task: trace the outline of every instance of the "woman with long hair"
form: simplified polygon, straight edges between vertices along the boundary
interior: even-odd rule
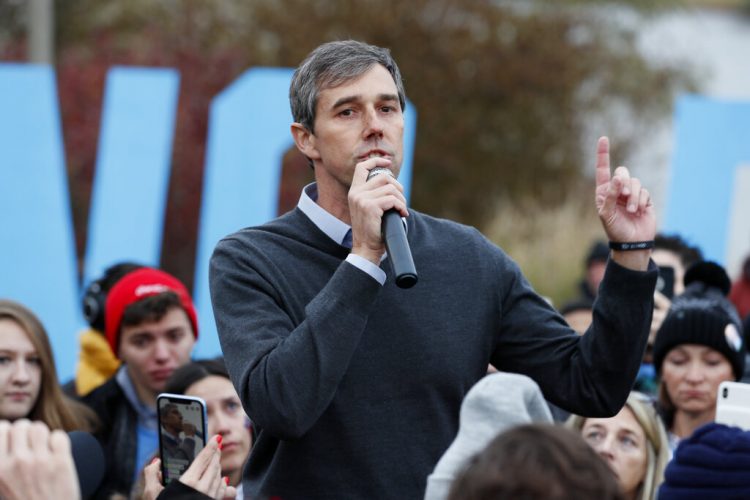
[[[88,408],[64,395],[58,381],[54,358],[46,330],[36,315],[26,307],[14,301],[0,299],[0,419],[12,421],[24,418],[45,423],[52,430],[58,429],[66,431],[79,430],[91,430],[97,418]]]
[[[614,472],[626,500],[653,500],[664,477],[664,470],[671,456],[665,429],[653,405],[648,397],[640,393],[632,392],[623,408],[616,416],[609,418],[588,418],[572,415],[565,425],[580,432],[585,441],[603,458]]]

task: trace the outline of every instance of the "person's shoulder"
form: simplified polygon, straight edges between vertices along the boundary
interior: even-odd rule
[[[81,402],[95,410],[98,413],[112,408],[116,403],[126,400],[125,395],[120,386],[117,382],[115,376],[112,376],[100,386],[94,389],[86,395],[80,398]]]
[[[419,242],[428,247],[454,252],[458,250],[471,253],[481,256],[493,255],[501,260],[507,259],[505,252],[496,244],[475,227],[447,219],[429,215],[410,209],[410,216],[412,220],[407,222],[410,231],[413,229]]]
[[[86,395],[82,397],[79,401],[95,413],[97,418],[97,423],[94,435],[99,439],[106,442],[108,440],[116,421],[122,418],[124,413],[133,411],[130,407],[129,402],[114,376],[109,379]]]
[[[438,231],[443,234],[452,234],[465,236],[469,236],[473,238],[484,238],[481,232],[475,227],[461,223],[448,219],[433,216],[409,208],[410,216],[407,220],[407,224],[413,224],[416,230],[425,230],[429,232],[433,232]]]
[[[264,241],[287,238],[295,238],[304,230],[305,216],[299,209],[296,208],[276,218],[259,225],[246,227],[229,234],[221,239],[216,246],[216,250],[228,250],[238,247],[249,247],[257,245],[262,245]]]

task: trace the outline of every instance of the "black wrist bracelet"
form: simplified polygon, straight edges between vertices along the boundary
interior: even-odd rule
[[[617,242],[609,241],[609,248],[613,250],[620,251],[632,251],[650,249],[654,248],[655,244],[654,240],[647,240],[649,241],[629,242]]]

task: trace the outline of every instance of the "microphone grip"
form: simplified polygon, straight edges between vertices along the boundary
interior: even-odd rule
[[[418,278],[403,222],[399,213],[396,210],[392,209],[385,212],[382,221],[382,231],[389,259],[390,260],[396,284],[401,288],[410,288],[417,283]]]

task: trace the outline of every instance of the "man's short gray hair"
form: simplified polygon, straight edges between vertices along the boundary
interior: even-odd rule
[[[375,65],[379,64],[386,68],[392,76],[397,88],[401,109],[405,110],[405,93],[403,83],[399,69],[389,50],[354,40],[327,42],[311,52],[295,71],[291,82],[289,96],[293,120],[313,132],[318,97],[321,90],[338,86],[362,75]]]

